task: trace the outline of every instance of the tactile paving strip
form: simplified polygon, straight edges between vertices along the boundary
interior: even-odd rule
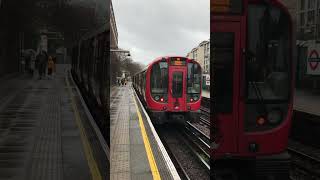
[[[111,110],[113,110],[111,113],[111,141],[110,139],[111,145],[110,155],[111,159],[111,168],[110,172],[111,176],[111,180],[130,179],[130,152],[129,131],[128,110],[128,106],[125,102],[126,94],[122,94],[125,92],[123,88],[118,88],[119,92],[118,91],[118,96],[114,97],[111,101]]]

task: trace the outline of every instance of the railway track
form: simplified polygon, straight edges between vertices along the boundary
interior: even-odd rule
[[[319,132],[320,124],[320,116],[314,114],[310,114],[302,111],[294,110],[292,121],[292,126],[291,131],[290,138],[296,141],[303,142],[303,143],[314,147],[320,149],[320,143],[317,143],[319,142],[314,140],[320,138],[320,130]]]
[[[199,129],[195,126],[189,122],[187,122],[185,128],[181,130],[182,133],[184,137],[188,140],[190,145],[191,145],[190,148],[192,148],[195,154],[203,164],[205,168],[209,171],[210,171],[210,138]]]
[[[296,180],[302,180],[307,179],[316,180],[320,180],[320,159],[319,157],[315,157],[308,154],[297,149],[292,147],[288,147],[288,151],[291,155],[292,157],[291,176],[290,178]]]
[[[210,109],[203,107],[201,107],[200,110],[201,110],[200,121],[201,122],[208,126],[209,128],[210,124],[210,119],[209,121],[210,117]]]
[[[202,97],[201,104],[201,106],[209,109],[210,107],[210,98]]]
[[[186,127],[180,126],[173,126],[172,124],[167,127],[158,127],[157,130],[163,143],[167,150],[172,160],[175,165],[178,172],[182,179],[210,179],[210,165],[209,167],[210,158],[209,153],[210,147],[208,143],[209,139],[208,137],[190,123],[187,123]]]
[[[200,121],[201,122],[208,126],[210,126],[210,99],[208,98],[202,97],[201,107],[200,108],[201,112]]]
[[[175,166],[176,169],[179,175],[182,180],[191,180],[191,179],[188,174],[185,168],[183,168],[185,163],[181,162],[180,158],[177,153],[174,152],[167,149],[169,149],[173,146],[172,144],[174,143],[163,140],[164,136],[162,136],[160,137],[163,144],[167,150],[168,155],[170,156],[171,160]]]

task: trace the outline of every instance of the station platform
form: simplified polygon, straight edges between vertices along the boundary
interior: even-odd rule
[[[202,97],[210,98],[210,91],[206,90],[202,90]]]
[[[0,79],[1,86],[0,93],[0,180],[87,180],[91,179],[96,180],[105,180],[109,175],[105,169],[109,166],[106,161],[107,157],[105,146],[105,142],[101,141],[101,136],[92,123],[92,118],[88,112],[79,92],[69,72],[69,66],[63,65],[57,65],[57,70],[54,79],[48,79],[38,80],[37,77],[32,77],[28,75],[14,75]]]
[[[296,89],[294,96],[294,110],[305,112],[310,114],[319,115],[320,117],[320,110],[319,112],[320,102],[320,94],[316,94],[309,91],[304,90]]]
[[[111,169],[110,174],[111,180],[122,180],[126,179],[139,180],[162,179],[170,180],[171,179],[180,179],[180,178],[164,147],[159,138],[149,118],[135,92],[129,82],[128,86],[121,86],[116,88],[112,88],[110,104],[111,134],[111,150],[110,148]]]

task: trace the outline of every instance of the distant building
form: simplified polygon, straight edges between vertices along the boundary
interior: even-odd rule
[[[210,74],[210,41],[202,41],[199,45],[191,50],[187,55],[188,58],[196,60],[201,66],[204,74]]]

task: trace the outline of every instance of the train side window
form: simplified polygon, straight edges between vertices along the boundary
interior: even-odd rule
[[[144,94],[143,92],[144,95],[146,91],[146,71],[144,71],[143,74],[143,90]]]
[[[230,32],[215,32],[211,34],[211,42],[212,48],[209,49],[213,52],[210,52],[211,56],[211,60],[213,68],[213,94],[214,106],[215,112],[222,113],[228,113],[232,112],[233,86],[234,61],[234,33]]]

